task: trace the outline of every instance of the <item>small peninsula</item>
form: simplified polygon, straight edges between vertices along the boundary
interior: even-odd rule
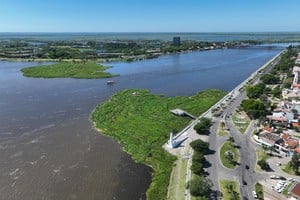
[[[152,200],[161,199],[165,199],[167,195],[167,190],[173,165],[176,158],[165,151],[162,146],[168,139],[170,131],[177,132],[189,124],[191,118],[185,117],[179,117],[170,113],[170,109],[181,108],[197,116],[204,112],[224,96],[225,92],[218,90],[207,90],[190,97],[186,96],[182,96],[170,98],[163,97],[160,95],[155,95],[146,90],[138,89],[127,89],[118,92],[107,101],[97,106],[91,114],[91,119],[96,129],[102,133],[110,136],[117,140],[123,147],[124,151],[130,154],[136,162],[143,163],[149,166],[153,169],[152,182],[147,192],[147,199]]]
[[[30,67],[21,69],[21,72],[22,70],[24,76],[28,77],[41,78],[68,78],[85,79],[108,78],[116,76],[104,71],[110,67],[108,67],[100,65],[95,62],[61,62],[50,65]]]

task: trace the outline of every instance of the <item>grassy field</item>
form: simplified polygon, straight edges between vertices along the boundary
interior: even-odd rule
[[[91,115],[91,119],[94,123],[94,126],[103,133],[111,136],[121,143],[124,150],[130,154],[136,162],[144,163],[151,167],[154,171],[150,187],[147,192],[147,199],[151,200],[162,199],[166,199],[168,186],[173,163],[177,159],[163,150],[162,145],[169,139],[169,133],[173,130],[179,131],[189,124],[190,119],[176,116],[170,113],[169,109],[179,108],[183,109],[197,116],[201,114],[225,95],[225,92],[217,90],[208,90],[197,94],[191,97],[185,97],[165,98],[158,95],[152,95],[148,90],[134,89],[129,90],[123,90],[118,92],[108,101],[97,106]]]
[[[259,200],[263,200],[264,198],[263,187],[260,183],[256,183],[255,185],[255,189],[257,196]]]
[[[233,144],[232,144],[228,141],[224,143],[220,149],[220,158],[222,163],[225,167],[233,169],[234,168],[235,168],[237,161],[238,163],[239,157],[238,152],[236,148],[234,148]],[[226,152],[229,151],[233,153],[233,161],[235,162],[230,162],[226,157]]]
[[[221,191],[223,195],[223,200],[233,200],[237,199],[235,200],[241,199],[236,196],[234,196],[234,193],[238,193],[238,194],[235,194],[239,196],[239,191],[238,183],[236,181],[228,180],[220,180],[220,185]],[[232,189],[231,191],[229,188],[230,186]]]
[[[271,157],[262,149],[257,149],[256,152],[257,161],[262,160],[266,160]],[[259,172],[263,171],[262,170],[256,162],[255,171]]]
[[[248,116],[244,113],[239,113],[235,112],[232,116],[232,119],[235,125],[241,134],[244,134],[248,127],[251,121]]]
[[[288,195],[289,190],[291,187],[292,186],[296,183],[294,182],[290,182],[288,186],[283,190],[282,194],[286,196],[287,198],[289,194]]]
[[[170,178],[169,193],[168,200],[184,200],[185,198],[185,193],[186,181],[187,163],[187,159],[185,159],[181,157],[179,157],[175,163],[176,165],[174,168]]]
[[[104,71],[110,67],[108,67],[102,66],[94,62],[60,62],[52,65],[42,66],[37,66],[20,69],[22,70],[24,76],[30,77],[41,78],[70,78],[87,79],[104,78],[108,78],[113,77],[113,75],[107,72]]]
[[[221,123],[223,122],[220,122],[218,127],[217,132],[218,136],[228,136],[229,135],[229,131],[225,128],[227,127],[223,127],[223,129]]]
[[[299,167],[298,172],[296,175],[295,173],[292,169],[288,164],[286,164],[282,166],[281,169],[285,172],[289,174],[294,175],[300,176],[300,169]]]

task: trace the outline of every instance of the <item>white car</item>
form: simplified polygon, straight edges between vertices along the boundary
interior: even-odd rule
[[[257,196],[256,191],[252,191],[252,194],[255,199],[257,199]]]

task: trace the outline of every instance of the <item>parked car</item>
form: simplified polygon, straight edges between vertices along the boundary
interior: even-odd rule
[[[273,179],[280,179],[280,177],[275,175],[271,175],[270,178]]]
[[[257,196],[256,191],[252,191],[253,198],[257,199]]]

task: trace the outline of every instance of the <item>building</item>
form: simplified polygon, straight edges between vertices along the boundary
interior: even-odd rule
[[[300,200],[300,183],[297,183],[291,191],[292,192],[290,192],[292,197],[295,199],[299,199]]]
[[[180,38],[181,37],[173,37],[173,45],[176,46],[180,46],[181,43]]]

